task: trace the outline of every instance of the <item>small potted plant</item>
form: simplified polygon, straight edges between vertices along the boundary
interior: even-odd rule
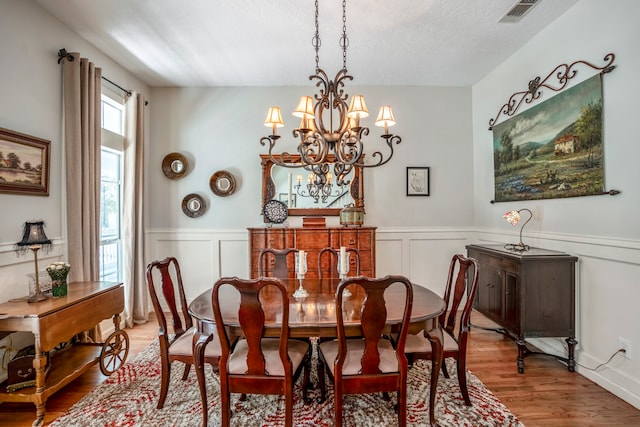
[[[52,295],[54,297],[61,297],[67,295],[67,277],[70,270],[70,264],[61,260],[60,262],[55,262],[47,266],[46,270],[51,278],[52,279],[51,283]]]

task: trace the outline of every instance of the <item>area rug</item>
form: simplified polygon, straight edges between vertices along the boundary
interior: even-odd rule
[[[202,409],[196,376],[193,368],[185,381],[181,380],[183,364],[174,361],[168,395],[163,410],[156,409],[160,384],[160,371],[159,346],[156,340],[90,392],[50,425],[58,427],[79,426],[143,426],[147,427],[186,426],[199,426],[202,422]],[[468,371],[468,387],[473,406],[465,406],[459,390],[454,360],[447,360],[450,379],[440,376],[436,401],[436,417],[441,426],[463,426],[470,427],[493,426],[524,426],[472,373]],[[381,394],[351,395],[344,397],[344,426],[397,426],[397,416],[394,410],[395,396],[392,392],[390,401],[385,401]],[[232,396],[232,412],[231,425],[239,427],[255,427],[281,426],[284,422],[284,401],[279,396],[248,395],[246,401],[239,401],[239,394]],[[429,426],[428,408],[430,363],[418,360],[409,371],[408,382],[408,426]],[[327,400],[322,404],[313,403],[305,405],[302,401],[301,379],[295,384],[293,418],[295,426],[329,427],[333,425],[334,414],[331,382],[327,380]],[[219,379],[208,364],[206,368],[208,399],[209,426],[220,426]],[[312,379],[315,383],[315,365],[318,361],[312,360]],[[314,398],[318,391],[310,390],[310,395]]]

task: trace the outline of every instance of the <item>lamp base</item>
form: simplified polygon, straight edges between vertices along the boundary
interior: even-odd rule
[[[28,303],[35,303],[47,300],[49,298],[48,296],[43,294],[44,293],[37,293],[34,295],[29,297],[27,300]]]
[[[520,244],[507,244],[503,247],[507,250],[510,250],[518,252],[522,252],[529,251],[530,249],[529,245],[526,245],[522,243],[518,243]]]

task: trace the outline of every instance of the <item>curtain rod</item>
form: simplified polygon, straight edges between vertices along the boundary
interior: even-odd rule
[[[58,64],[65,58],[70,61],[74,61],[73,57],[65,48],[58,50]],[[132,93],[130,90],[126,89],[104,76],[101,76],[101,78],[122,91],[130,97]],[[148,101],[145,100],[145,105],[148,105]]]

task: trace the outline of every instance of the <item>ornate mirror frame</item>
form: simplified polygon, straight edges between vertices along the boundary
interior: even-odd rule
[[[266,202],[275,198],[276,194],[276,186],[271,176],[273,163],[268,154],[261,154],[262,178],[262,196],[261,211],[262,213]],[[350,194],[356,207],[364,209],[364,198],[362,168],[356,166],[353,170],[354,174],[350,184]],[[288,211],[289,216],[339,216],[342,208],[289,208]],[[300,161],[300,155],[289,155],[290,162],[294,164]],[[279,162],[281,159],[280,155],[273,155]]]

